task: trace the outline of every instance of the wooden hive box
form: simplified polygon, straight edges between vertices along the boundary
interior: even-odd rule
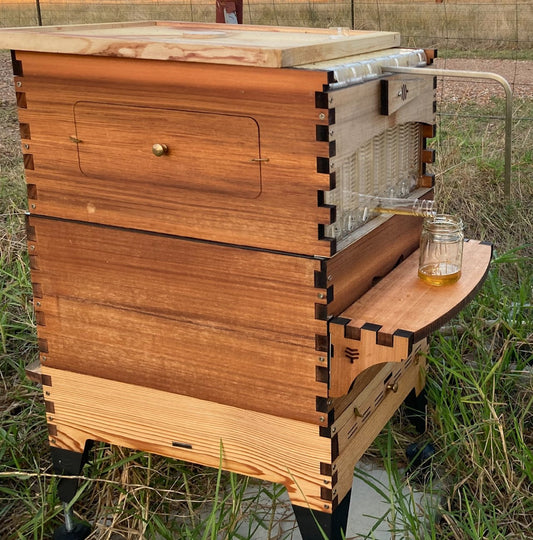
[[[309,508],[323,514],[327,530],[350,490],[354,464],[408,394],[423,387],[425,338],[436,326],[459,309],[476,290],[488,266],[491,248],[472,241],[465,249],[465,278],[441,295],[417,280],[414,264],[422,219],[404,216],[379,217],[341,238],[335,232],[345,205],[340,194],[349,162],[363,170],[358,151],[407,125],[415,125],[415,192],[431,197],[432,179],[424,167],[432,157],[425,140],[434,135],[434,80],[423,76],[403,78],[381,71],[379,58],[397,54],[398,33],[151,22],[1,30],[0,46],[11,47],[28,191],[28,238],[41,361],[39,375],[45,394],[52,451],[58,471],[76,474],[88,442],[96,439],[284,483],[296,508]],[[343,79],[342,66],[352,66],[350,74],[366,64],[378,67],[368,78]],[[73,467],[57,466],[59,457],[73,459]],[[403,307],[388,317],[391,299]],[[433,306],[421,316],[419,298]]]

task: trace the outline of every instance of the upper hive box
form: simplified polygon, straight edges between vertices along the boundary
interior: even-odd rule
[[[425,64],[424,52],[398,49],[399,33],[354,31],[343,29],[316,29],[164,22],[135,22],[0,30],[0,47],[11,48],[31,214],[302,255],[330,257],[352,243],[352,229],[361,225],[359,195],[387,195],[399,187],[404,198],[418,188],[432,186],[425,176],[425,138],[433,135],[435,93],[432,78],[417,76],[404,79],[381,70],[381,63]],[[417,242],[419,222],[407,222],[410,250]],[[384,94],[391,106],[383,113]],[[392,252],[391,261],[401,256]],[[395,83],[383,86],[384,79]]]

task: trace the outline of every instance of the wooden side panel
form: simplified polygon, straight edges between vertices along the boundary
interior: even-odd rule
[[[402,364],[384,365],[367,389],[361,393],[361,397],[353,402],[353,407],[348,407],[330,429],[335,430],[336,438],[334,446],[338,448],[339,457],[336,462],[338,473],[336,487],[339,497],[343,497],[352,486],[353,478],[353,468],[410,392],[414,389],[418,395],[425,383],[425,361],[423,355],[415,355],[406,363]],[[421,343],[416,347],[425,350],[425,344]]]
[[[210,400],[235,406],[320,424],[322,414],[316,411],[317,396],[327,396],[327,383],[316,372],[324,353],[318,350],[327,339],[327,322],[315,318],[327,301],[326,289],[315,287],[315,276],[321,262],[312,259],[217,245],[164,236],[31,216],[29,223],[34,238],[28,242],[32,260],[32,281],[38,285],[41,297],[35,299],[42,357],[51,367]]]
[[[385,343],[379,342],[379,326],[367,325],[359,330],[359,339],[346,339],[345,332],[345,326],[350,320],[335,317],[330,324],[330,340],[331,344],[329,390],[329,396],[334,397],[344,396],[348,392],[353,381],[365,370],[374,365],[388,363],[399,363],[406,362],[412,350],[412,335],[408,333],[395,334],[389,342]]]
[[[327,73],[302,70],[261,68],[61,55],[17,52],[17,57],[22,63],[25,76],[19,78],[20,120],[31,132],[31,165],[26,168],[28,184],[34,186],[29,203],[32,213],[295,253],[330,256],[331,241],[319,238],[319,226],[331,223],[331,210],[318,206],[318,191],[330,189],[329,171],[321,169],[321,158],[328,164],[329,143],[316,140],[317,125],[325,125],[328,119],[316,105],[316,95],[327,81]],[[196,189],[184,189],[184,173],[176,158],[176,176],[152,174],[156,159],[170,159],[172,154],[155,159],[150,145],[166,141],[151,141],[154,115],[158,114],[165,128],[157,133],[171,135],[177,110],[212,118],[246,118],[247,129],[223,129],[224,123],[213,121],[213,132],[205,145],[198,141],[199,162],[205,164],[192,170]],[[101,118],[114,105],[132,113],[122,129],[131,132],[133,126],[140,136],[120,135],[121,127],[109,128],[106,138],[110,149],[99,148],[100,159],[115,173],[109,178],[79,163],[85,154],[84,139],[103,138],[85,122],[86,128],[80,136],[76,111],[83,102],[102,107]],[[233,179],[235,168],[225,166],[224,155],[235,164],[239,158],[247,162]],[[220,185],[220,174],[226,175],[223,193],[212,187]],[[245,151],[250,144],[249,126],[253,128],[253,153]],[[187,126],[180,125],[174,130],[178,134],[187,132]],[[190,154],[182,165],[195,161]],[[247,186],[245,193],[238,191],[241,185]],[[199,132],[205,134],[209,131],[205,125]],[[134,176],[128,173],[136,163]],[[190,131],[199,130],[195,123]]]
[[[319,436],[319,427],[308,423],[278,417],[126,383],[44,367],[43,371],[48,378],[48,384],[43,387],[47,402],[53,405],[53,414],[46,415],[51,429],[50,443],[54,446],[79,452],[83,450],[85,441],[89,439],[146,451],[207,466],[223,469],[286,485],[292,503],[323,511],[328,501],[321,498],[321,488],[326,484],[331,485],[331,475],[321,473],[320,462],[331,462],[331,439]]]

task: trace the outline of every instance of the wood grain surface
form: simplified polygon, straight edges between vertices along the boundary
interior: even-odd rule
[[[328,75],[321,72],[263,69],[218,65],[206,67],[200,64],[180,63],[28,53],[18,53],[24,75],[17,78],[17,88],[26,105],[18,110],[24,129],[23,151],[31,164],[26,171],[32,213],[288,252],[327,256],[331,255],[331,241],[319,238],[319,225],[331,222],[331,209],[318,206],[318,191],[330,189],[329,171],[318,172],[317,158],[329,159],[329,142],[316,141],[316,126],[329,120],[315,104],[315,92],[321,91]],[[168,143],[170,154],[157,159],[152,153],[152,143]],[[221,179],[220,170],[228,176]]]
[[[219,468],[285,485],[293,503],[324,511],[324,504],[329,502],[321,499],[321,488],[326,481],[331,486],[331,474],[322,474],[320,463],[331,463],[331,439],[320,436],[318,426],[307,423],[269,415],[136,385],[50,368],[44,365],[43,370],[49,384],[43,386],[46,402],[53,405],[53,412],[46,415],[51,432],[50,442],[53,446],[80,452],[88,439],[146,451],[211,467]]]
[[[32,259],[32,278],[42,355],[51,367],[187,395],[319,424],[320,413],[316,409],[316,396],[327,396],[327,379],[318,382],[316,370],[323,352],[317,351],[317,336],[327,340],[327,322],[316,318],[316,306],[327,302],[325,289],[315,288],[315,272],[320,269],[320,261],[311,259],[192,241],[177,238],[31,216],[29,249]]]
[[[396,32],[367,31],[343,29],[340,33],[337,28],[327,29],[212,24],[204,23],[167,22],[148,21],[144,22],[56,26],[25,28],[13,28],[0,30],[0,48],[71,54],[134,58],[185,62],[226,64],[262,67],[289,67],[316,61],[338,58],[396,46],[400,44],[400,35]]]

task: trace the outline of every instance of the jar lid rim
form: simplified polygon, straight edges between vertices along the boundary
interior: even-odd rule
[[[449,214],[434,214],[436,215],[429,216],[425,218],[424,223],[431,225],[447,225],[463,227],[463,223],[461,218],[457,216]]]

